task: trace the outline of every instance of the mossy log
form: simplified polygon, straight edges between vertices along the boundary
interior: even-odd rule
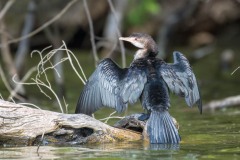
[[[82,114],[64,114],[40,109],[36,109],[13,103],[1,100],[0,101],[0,144],[3,145],[5,144],[10,145],[36,145],[44,143],[45,144],[72,144],[95,143],[111,142],[124,141],[136,141],[142,139],[142,134],[134,131],[123,129],[113,127],[99,121],[89,116]]]

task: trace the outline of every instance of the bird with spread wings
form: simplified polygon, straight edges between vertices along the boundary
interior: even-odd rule
[[[147,134],[151,143],[180,143],[180,137],[171,117],[168,111],[170,106],[169,90],[177,95],[185,98],[187,105],[191,107],[195,104],[197,104],[201,114],[202,112],[202,104],[198,86],[195,76],[186,57],[181,52],[173,52],[174,63],[170,64],[166,63],[162,59],[156,58],[157,53],[158,53],[156,44],[152,38],[149,35],[140,33],[135,33],[128,37],[121,37],[120,40],[124,40],[129,42],[139,48],[134,57],[134,59],[129,68],[121,68],[112,60],[108,58],[101,61],[94,72],[88,80],[81,93],[77,104],[75,113],[82,113],[90,115],[99,109],[104,106],[112,108],[118,112],[122,112],[127,108],[128,103],[133,104],[137,102],[140,99],[143,108],[148,111],[149,115],[146,125]]]

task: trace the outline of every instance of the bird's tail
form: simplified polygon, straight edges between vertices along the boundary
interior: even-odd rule
[[[157,111],[153,110],[147,122],[146,127],[147,130],[146,130],[149,137],[150,143],[161,143],[176,144],[180,142],[180,137],[178,133],[178,131],[174,123],[172,118],[167,110],[165,110]]]

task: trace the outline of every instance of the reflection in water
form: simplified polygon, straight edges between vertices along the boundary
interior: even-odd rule
[[[160,159],[164,159],[168,160],[173,159],[185,159],[189,160],[204,159],[240,159],[240,112],[239,108],[229,109],[218,111],[211,113],[205,111],[202,115],[198,115],[197,108],[188,109],[182,99],[177,99],[173,95],[172,100],[171,115],[176,118],[180,125],[179,134],[180,132],[182,138],[181,145],[176,146],[160,144],[145,144],[142,142],[120,143],[86,145],[76,146],[41,146],[37,154],[37,146],[27,147],[0,148],[0,159],[21,159],[25,160],[44,159],[92,159],[112,159],[116,160],[125,159],[144,159],[149,160]],[[203,76],[202,83],[202,91],[205,101],[214,97],[221,97],[239,94],[240,88],[237,72],[232,76],[224,76],[224,80],[220,78],[216,79],[215,71],[218,70],[216,63],[214,60],[218,59],[218,54],[211,54],[209,58],[201,60],[200,62],[193,67],[199,78]],[[69,75],[65,77],[69,77],[66,89],[69,88],[69,106],[75,106],[75,105],[79,90],[76,90],[76,86],[78,78],[72,78],[71,72],[67,72]],[[109,115],[113,110],[100,110],[96,115],[97,118],[104,118]],[[133,106],[129,107],[128,114],[142,112],[142,108],[139,106]],[[79,58],[82,62],[83,66],[89,66],[90,62],[88,56]],[[39,92],[33,88],[28,91],[34,95]],[[93,70],[90,71],[90,67],[85,67],[85,71],[88,70],[89,75]],[[69,107],[69,113],[73,113],[74,107]],[[42,103],[43,98],[38,98],[41,100],[37,103]],[[5,90],[1,90],[2,95]],[[31,62],[35,62],[35,60],[31,60]],[[208,67],[210,63],[212,67]],[[52,106],[51,102],[48,106]],[[77,54],[82,56],[84,54]]]
[[[203,115],[199,115],[193,111],[193,113],[189,114],[194,116],[186,116],[182,118],[176,114],[176,116],[182,126],[180,126],[180,132],[182,139],[180,145],[160,144],[150,144],[142,142],[143,141],[134,142],[99,144],[72,146],[41,146],[37,154],[37,146],[27,147],[12,147],[0,148],[0,159],[32,159],[30,160],[39,159],[77,159],[75,160],[84,159],[115,159],[113,160],[127,159],[132,160],[143,159],[147,160],[164,159],[168,160],[173,159],[188,159],[192,160],[203,159],[240,159],[240,150],[239,146],[240,142],[240,124],[239,126],[240,116],[236,113],[240,113],[238,109],[234,109],[227,112],[204,113]],[[179,107],[179,115],[182,115],[183,110]]]
[[[6,159],[35,159],[57,159],[61,158],[62,159],[67,158],[65,159],[93,158],[97,158],[95,159],[106,157],[110,158],[123,159],[121,158],[128,159],[158,159],[159,157],[163,157],[168,158],[173,156],[179,148],[179,145],[159,144],[155,144],[147,145],[141,142],[122,143],[118,143],[96,144],[92,145],[70,146],[61,147],[59,146],[41,146],[38,153],[36,146],[28,147],[3,148],[0,148],[0,152],[1,158]]]
[[[98,144],[75,146],[63,146],[65,147],[57,146],[41,146],[37,154],[37,146],[27,147],[1,148],[0,149],[0,159],[22,159],[26,160],[45,159],[90,159],[115,159],[113,160],[127,159],[131,160],[138,159],[152,160],[159,159],[164,159],[168,160],[173,159],[186,159],[195,160],[203,158],[215,157],[215,159],[231,159],[233,154],[235,159],[240,158],[236,153],[240,153],[239,145],[228,145],[210,144],[206,142],[203,144],[190,144],[182,143],[180,148],[180,145],[162,144],[152,144],[148,145],[141,142],[133,142],[129,143],[118,143]]]
[[[150,144],[146,142],[140,141],[136,142],[130,142],[114,143],[110,143],[95,145],[85,145],[83,146],[93,150],[110,151],[117,151],[133,149],[138,150],[140,149],[145,150],[167,150],[172,151],[170,150],[176,151],[180,149],[180,144]]]
[[[180,148],[180,144],[149,144],[149,148],[147,149],[154,150],[179,150]]]
[[[239,124],[240,118],[238,109],[234,109],[223,112],[205,113],[201,115],[194,111],[188,116],[182,117],[183,113],[178,113],[185,111],[179,107],[176,117],[182,125],[179,131],[182,137],[181,145],[159,144],[150,144],[142,142],[143,141],[134,142],[99,144],[72,146],[41,146],[37,154],[37,146],[27,147],[12,147],[0,148],[0,159],[32,159],[30,160],[39,159],[77,159],[75,160],[84,159],[113,159],[115,160],[126,159],[132,160],[143,159],[147,160],[164,159],[168,160],[173,159],[188,159],[192,160],[203,159],[240,159],[240,150],[239,146],[240,142],[240,126]]]
[[[55,159],[59,158],[59,156],[55,154],[54,154],[57,148],[49,146],[40,147],[39,152],[37,152],[37,148],[36,146],[32,146],[30,147],[24,147],[6,148],[0,148],[0,153],[1,157],[0,158],[7,159],[32,159],[30,160],[39,159]]]
[[[100,158],[107,157],[117,159],[147,159],[151,157],[151,159],[157,159],[161,156],[167,157],[171,157],[179,147],[178,145],[174,145],[154,144],[147,147],[141,142],[133,142],[131,143],[115,143],[92,145],[70,146],[61,147],[57,146],[41,146],[38,153],[36,146],[29,147],[7,148],[0,148],[0,152],[1,158],[6,159],[55,159],[64,158],[68,159],[91,158]]]
[[[105,157],[105,156],[122,157],[123,155],[127,158],[134,158],[132,159],[139,157],[144,156],[148,157],[150,153],[151,156],[151,150],[158,150],[171,151],[171,150],[175,151],[179,149],[179,145],[161,144],[152,144],[147,146],[145,143],[145,145],[140,141],[141,142],[121,143],[113,143],[93,145],[71,146],[67,147],[67,146],[63,147],[55,146],[57,147],[51,146],[42,146],[39,148],[39,152],[37,152],[37,146],[27,147],[4,148],[0,148],[0,152],[1,158],[8,159],[56,159],[64,157],[71,157],[77,154],[77,155],[81,155],[82,158],[93,157]],[[160,154],[157,151],[158,155]],[[163,152],[166,153],[168,152]]]

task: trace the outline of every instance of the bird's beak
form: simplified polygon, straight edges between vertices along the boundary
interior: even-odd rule
[[[134,39],[131,37],[120,37],[119,40],[128,41],[129,42],[133,42]]]
[[[139,48],[144,48],[144,44],[143,44],[138,41],[133,37],[120,37],[119,40],[121,40],[129,42],[135,46]]]

